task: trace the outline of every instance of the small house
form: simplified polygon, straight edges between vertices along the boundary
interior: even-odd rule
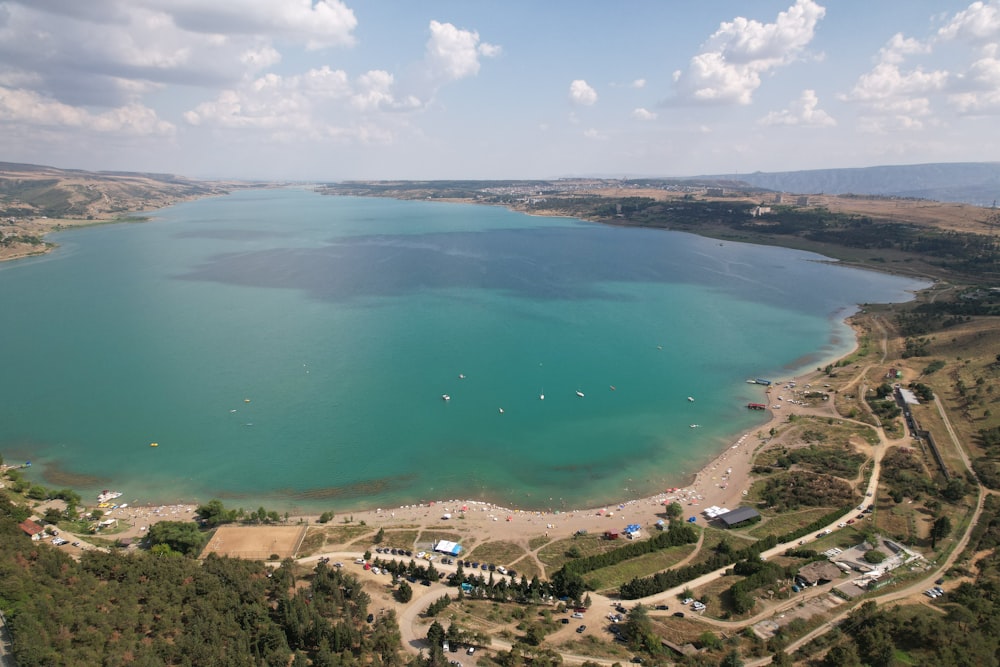
[[[43,526],[29,519],[19,523],[19,528],[29,536],[32,540],[37,541],[41,539],[44,531]]]

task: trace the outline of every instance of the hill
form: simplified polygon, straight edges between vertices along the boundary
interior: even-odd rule
[[[232,188],[251,186],[245,183],[200,181],[168,174],[120,172],[92,172],[26,164],[0,162],[0,261],[42,253],[53,247],[42,240],[46,233],[72,226],[124,220],[135,214],[162,208],[184,200],[225,193]]]
[[[987,163],[940,163],[859,168],[809,170],[803,171],[719,175],[704,178],[739,181],[753,187],[785,192],[809,194],[819,193],[836,194],[877,195],[894,197],[927,199],[945,202],[959,202],[982,206],[992,206],[1000,197],[1000,162]]]

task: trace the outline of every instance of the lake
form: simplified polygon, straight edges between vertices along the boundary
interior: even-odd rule
[[[843,319],[864,302],[903,302],[925,284],[906,278],[842,267],[811,253],[707,239],[683,233],[609,226],[566,218],[533,217],[490,206],[322,196],[305,189],[271,189],[200,200],[157,211],[151,222],[76,229],[50,236],[60,247],[49,255],[0,264],[5,361],[0,393],[0,449],[8,463],[30,458],[32,478],[50,486],[125,491],[124,502],[224,501],[227,505],[295,510],[364,508],[452,498],[487,500],[525,509],[588,507],[651,493],[684,483],[704,463],[764,418],[744,407],[764,394],[746,378],[786,378],[845,354],[855,342]]]

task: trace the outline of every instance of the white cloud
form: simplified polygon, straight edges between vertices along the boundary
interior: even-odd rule
[[[105,134],[119,134],[131,136],[170,135],[176,130],[173,125],[158,118],[155,111],[140,104],[131,104],[95,114],[85,109],[65,104],[30,91],[0,87],[0,120],[46,127],[65,128],[79,130],[89,130]]]
[[[261,45],[263,46],[248,49],[241,54],[240,61],[249,69],[253,71],[257,71],[271,67],[281,61],[281,54],[270,45]]]
[[[900,64],[909,56],[920,54],[926,54],[931,52],[930,45],[913,38],[905,38],[901,33],[897,33],[890,40],[879,52],[878,62],[893,64]]]
[[[799,99],[794,101],[789,108],[778,112],[771,112],[761,119],[760,123],[764,125],[796,125],[812,127],[830,127],[836,125],[836,121],[826,112],[818,108],[819,100],[814,90],[808,89],[802,93]]]
[[[966,9],[955,14],[949,22],[938,31],[938,37],[944,40],[959,40],[972,43],[982,43],[992,41],[1000,38],[1000,3],[993,0],[989,2],[974,2]]]
[[[208,3],[201,0],[148,0],[144,4],[172,17],[172,21],[182,30],[197,33],[225,35],[267,35],[302,44],[311,49],[354,45],[353,33],[358,23],[353,11],[338,0],[282,0],[278,3],[271,0],[214,0]],[[128,4],[128,0],[121,0],[122,4]]]
[[[373,70],[360,75],[352,82],[344,71],[323,67],[310,70],[304,74],[285,77],[271,73],[254,80],[238,88],[225,90],[214,100],[202,103],[183,115],[189,125],[233,129],[250,129],[264,132],[273,139],[306,138],[369,141],[389,141],[393,137],[395,121],[388,121],[382,112],[405,111],[420,108],[420,100],[410,97],[396,97],[394,75],[382,70]]]
[[[632,87],[636,89],[642,89],[646,87],[647,82],[644,78],[640,78],[634,80],[631,84]]]
[[[646,109],[641,107],[640,107],[633,110],[631,114],[633,118],[640,120],[647,121],[654,120],[657,118],[657,114]]]
[[[584,80],[573,80],[570,86],[569,93],[570,98],[575,104],[583,106],[591,106],[597,102],[598,98],[597,92]]]
[[[787,10],[779,13],[774,23],[765,24],[741,17],[721,24],[719,28],[706,42],[701,53],[692,58],[686,71],[675,71],[674,77],[680,97],[689,101],[732,104],[750,104],[753,94],[761,84],[761,75],[774,69],[791,63],[798,59],[813,38],[817,23],[825,14],[825,9],[812,0],[798,0]]]
[[[480,67],[480,56],[489,57],[496,57],[501,51],[500,47],[486,43],[481,43],[478,32],[460,29],[449,23],[442,23],[432,20],[429,26],[431,35],[426,48],[426,60],[432,79],[456,80],[478,74]]]
[[[602,141],[607,139],[606,135],[603,134],[595,128],[589,128],[583,132],[584,136],[589,139]]]
[[[949,103],[961,113],[966,114],[1000,114],[1000,60],[991,56],[982,58],[974,62],[966,72],[955,77],[952,82],[951,93],[948,98]]]

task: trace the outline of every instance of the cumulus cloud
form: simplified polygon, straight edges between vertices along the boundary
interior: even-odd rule
[[[369,71],[351,81],[346,72],[324,66],[299,75],[285,77],[275,74],[267,74],[237,89],[228,89],[219,94],[215,100],[204,102],[183,115],[190,125],[235,129],[253,129],[265,131],[277,139],[288,134],[319,138],[387,138],[392,132],[376,132],[370,119],[358,116],[350,111],[371,113],[414,109],[420,107],[420,101],[413,98],[399,98],[394,93],[394,78],[391,73],[380,70]]]
[[[95,0],[83,3],[65,3],[6,0],[6,20],[0,23],[0,58],[15,68],[37,74],[41,81],[36,91],[68,104],[115,107],[133,101],[134,82],[140,81],[151,87],[178,84],[201,86],[230,84],[280,61],[275,41],[310,48],[352,45],[357,19],[339,0],[283,0],[216,0],[208,4],[199,0]],[[128,90],[126,82],[132,82],[133,90]]]
[[[631,114],[633,118],[640,120],[647,121],[654,120],[657,118],[657,114],[644,108],[640,107],[633,110]]]
[[[502,50],[498,46],[481,42],[478,32],[460,29],[449,23],[441,23],[432,19],[429,27],[431,35],[426,47],[426,62],[432,79],[456,80],[478,74],[480,67],[480,57],[497,57]]]
[[[891,129],[918,129],[924,126],[924,119],[932,113],[930,96],[943,91],[948,84],[949,74],[943,70],[926,71],[920,67],[905,70],[903,64],[910,56],[928,53],[928,47],[916,40],[904,38],[901,34],[895,34],[878,53],[878,61],[870,71],[861,75],[850,91],[839,96],[841,100],[859,105],[864,113],[862,127],[874,131],[887,131]]]
[[[582,106],[591,106],[597,102],[598,98],[598,94],[584,79],[575,80],[570,84],[569,95],[573,103]]]
[[[207,2],[200,0],[147,0],[135,4],[144,5],[170,16],[174,24],[182,30],[197,33],[223,35],[269,35],[303,44],[311,50],[335,46],[350,46],[355,42],[353,32],[358,23],[353,11],[338,0],[282,0],[278,3],[271,0],[214,0]]]
[[[796,125],[812,127],[828,127],[836,125],[836,121],[826,112],[818,108],[819,100],[814,90],[808,89],[802,93],[799,99],[794,101],[789,108],[775,112],[771,112],[761,119],[760,123],[764,125]]]
[[[995,0],[987,2],[974,2],[966,9],[956,13],[952,19],[938,31],[938,37],[944,40],[960,40],[975,43],[988,43],[1000,38],[1000,4]]]
[[[632,88],[639,89],[645,88],[647,83],[645,79],[641,78],[634,80],[631,84]]]
[[[814,36],[816,25],[825,14],[825,9],[812,0],[796,0],[795,4],[779,14],[773,23],[763,23],[742,17],[723,23],[703,46],[703,51],[692,58],[686,70],[673,73],[680,99],[697,102],[746,105],[752,101],[753,93],[761,86],[761,75],[799,59]]]
[[[158,118],[154,110],[140,104],[131,104],[95,114],[83,109],[58,102],[30,91],[0,87],[0,120],[8,122],[21,123],[44,127],[63,128],[129,135],[129,136],[170,135],[176,130],[173,125]]]
[[[959,112],[965,114],[1000,114],[1000,61],[994,56],[990,55],[977,60],[964,72],[954,77],[948,99],[949,103]]]

